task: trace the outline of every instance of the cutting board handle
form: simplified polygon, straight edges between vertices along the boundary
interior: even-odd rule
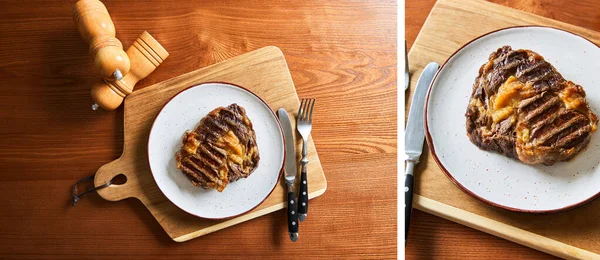
[[[105,199],[111,201],[116,201],[131,197],[138,192],[135,184],[137,180],[134,176],[130,174],[124,169],[128,169],[130,167],[124,167],[121,158],[104,165],[98,169],[95,176],[94,183],[95,187],[100,186],[112,180],[119,175],[125,175],[126,179],[125,183],[121,184],[112,184],[102,189],[97,190],[98,194]]]

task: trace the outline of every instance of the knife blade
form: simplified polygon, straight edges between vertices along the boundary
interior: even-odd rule
[[[432,80],[439,67],[439,65],[435,62],[430,62],[425,68],[421,74],[418,81],[411,105],[405,133],[405,151],[408,158],[417,162],[422,152],[425,137],[424,132],[424,106],[425,98]]]
[[[294,243],[298,238],[298,224],[297,202],[295,194],[294,186],[297,170],[295,150],[294,133],[292,128],[290,119],[285,109],[279,108],[277,112],[284,134],[285,140],[285,150],[286,154],[285,159],[284,173],[285,182],[287,186],[288,223],[288,230],[290,238]]]
[[[405,131],[406,172],[405,185],[405,244],[407,239],[412,209],[412,202],[414,181],[414,177],[413,173],[415,165],[417,164],[422,153],[425,136],[424,121],[424,113],[425,99],[431,83],[435,74],[438,70],[439,66],[436,62],[430,62],[422,72],[418,80],[417,84],[410,108],[409,115]]]

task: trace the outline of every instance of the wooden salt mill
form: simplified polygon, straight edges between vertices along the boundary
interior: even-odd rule
[[[94,60],[95,65],[103,79],[112,81],[121,79],[124,75],[128,73],[130,68],[130,59],[123,50],[122,44],[115,36],[115,27],[105,6],[99,0],[80,0],[73,6],[73,19],[83,40],[89,44],[89,51]]]
[[[158,67],[170,54],[145,30],[128,49],[127,54],[131,61],[131,70],[121,80],[113,81],[104,80],[93,85],[91,91],[92,96],[96,103],[92,107],[95,111],[98,106],[106,110],[111,110],[115,109],[122,103],[124,98],[132,92],[134,87],[137,82],[146,77]]]

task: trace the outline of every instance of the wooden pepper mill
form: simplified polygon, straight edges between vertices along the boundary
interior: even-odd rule
[[[130,71],[130,59],[123,50],[123,45],[115,36],[115,27],[105,6],[99,0],[80,0],[73,6],[73,19],[83,40],[90,45],[89,51],[94,60],[95,65],[103,79],[111,81],[119,80]]]
[[[73,8],[73,18],[84,41],[90,44],[90,52],[103,79],[92,86],[91,95],[96,103],[91,106],[94,111],[99,107],[107,110],[114,110],[122,103],[124,98],[132,92],[135,84],[140,80],[146,77],[158,67],[169,55],[167,51],[147,32],[142,33],[129,49],[125,52],[121,43],[115,36],[115,27],[105,6],[99,0],[79,0]]]
[[[128,49],[127,54],[131,61],[131,70],[122,79],[114,81],[104,80],[93,85],[91,90],[91,94],[96,103],[91,108],[95,110],[100,107],[106,110],[114,110],[122,103],[124,98],[132,92],[134,87],[137,82],[146,77],[156,69],[170,54],[145,30]]]

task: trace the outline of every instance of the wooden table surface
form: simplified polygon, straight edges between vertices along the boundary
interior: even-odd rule
[[[554,259],[554,257],[546,254],[511,242],[420,211],[416,210],[413,213],[408,245],[406,249],[406,259],[539,259]],[[522,10],[596,31],[600,31],[600,3],[596,0],[492,0],[491,2]],[[407,45],[410,49],[434,4],[436,0],[406,0],[405,16]]]
[[[268,45],[279,46],[285,55],[300,97],[317,97],[312,135],[328,180],[328,189],[323,196],[311,201],[309,218],[300,227],[300,240],[293,244],[288,238],[283,210],[183,243],[173,242],[138,200],[107,202],[94,193],[84,195],[74,208],[70,203],[72,185],[79,179],[94,174],[100,166],[119,157],[123,147],[123,108],[108,112],[91,110],[90,85],[98,79],[87,51],[87,45],[81,40],[71,17],[71,7],[75,1],[4,1],[0,3],[0,77],[3,81],[0,95],[0,258],[70,259],[109,258],[159,259],[169,257],[188,259],[256,258],[271,259],[298,259],[346,258],[367,259],[396,258],[397,215],[396,72],[397,27],[396,6],[394,1],[251,1],[144,1],[107,1],[106,5],[116,25],[118,37],[126,48],[146,29],[169,51],[170,56],[156,71],[137,85],[138,89]],[[423,215],[417,214],[416,222],[421,222]]]

